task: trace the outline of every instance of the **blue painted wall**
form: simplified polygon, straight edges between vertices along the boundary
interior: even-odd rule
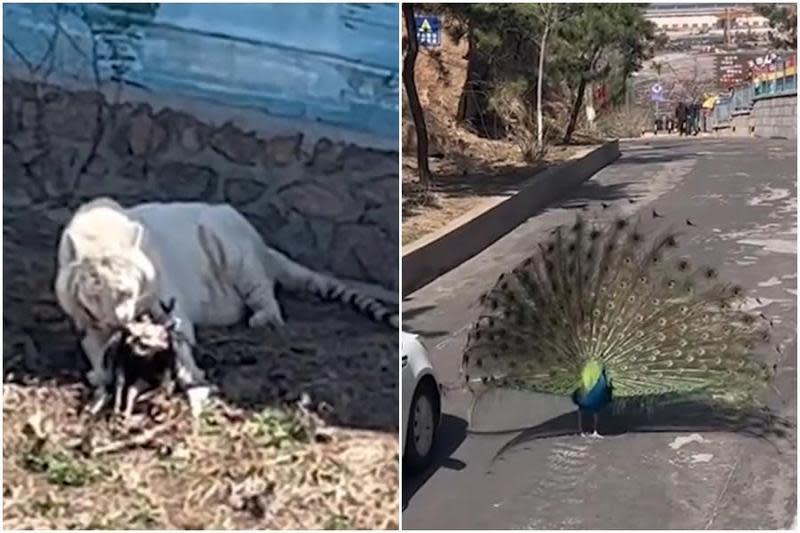
[[[149,91],[205,98],[224,105],[254,108],[274,116],[314,121],[395,139],[398,127],[398,6],[394,4],[138,4],[132,12],[96,4],[4,4],[4,63],[55,83],[62,79],[92,84],[98,76],[103,83],[113,79]]]

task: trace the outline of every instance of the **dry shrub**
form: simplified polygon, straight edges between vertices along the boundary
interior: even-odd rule
[[[598,131],[607,137],[616,138],[622,138],[637,137],[641,136],[642,132],[650,128],[652,119],[650,113],[647,109],[636,106],[629,109],[624,107],[620,107],[599,115],[596,122]]]
[[[528,85],[526,79],[519,79],[514,81],[498,84],[490,91],[489,103],[492,109],[496,113],[502,124],[508,139],[516,145],[527,159],[533,159],[536,152],[537,135],[536,130],[536,117],[535,110],[531,109],[528,103]]]

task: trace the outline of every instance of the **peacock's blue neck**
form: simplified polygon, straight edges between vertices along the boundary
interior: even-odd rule
[[[599,378],[592,388],[587,391],[579,387],[573,394],[573,401],[578,405],[581,410],[592,412],[597,412],[607,405],[611,400],[611,389],[609,380],[607,378],[605,371],[603,371]]]

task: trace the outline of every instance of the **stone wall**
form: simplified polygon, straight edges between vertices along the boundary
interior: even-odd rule
[[[750,126],[755,136],[762,137],[779,137],[791,139],[797,139],[797,96],[795,92],[794,94],[766,97],[755,100],[750,116]]]
[[[322,138],[309,147],[302,134],[271,136],[244,131],[230,123],[214,126],[184,112],[164,108],[155,114],[148,104],[109,104],[101,94],[91,91],[74,91],[54,86],[38,86],[18,80],[4,80],[4,206],[9,215],[23,210],[41,211],[63,224],[76,206],[97,195],[111,195],[124,205],[153,200],[229,202],[239,209],[258,228],[267,243],[309,267],[351,279],[376,283],[393,292],[398,288],[398,154],[338,143]]]
[[[751,132],[751,128],[750,111],[739,111],[731,114],[730,129],[731,134],[738,137],[750,136]]]

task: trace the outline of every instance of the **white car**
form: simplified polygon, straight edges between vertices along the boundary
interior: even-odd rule
[[[401,331],[402,385],[403,416],[401,434],[403,444],[403,458],[407,466],[413,471],[421,470],[429,465],[433,457],[437,429],[441,414],[441,399],[438,384],[426,349],[416,335]]]

